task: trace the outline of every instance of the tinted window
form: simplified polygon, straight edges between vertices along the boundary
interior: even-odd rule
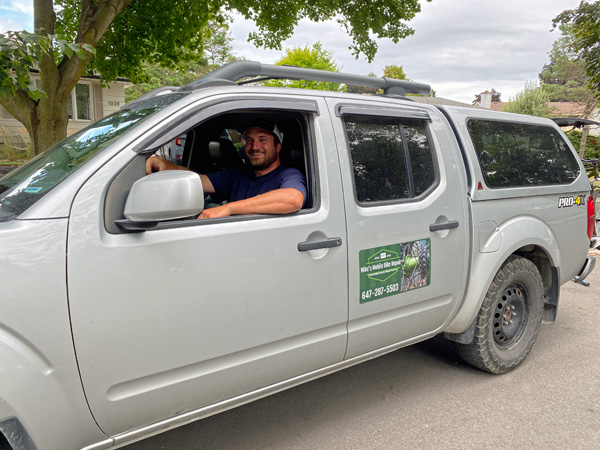
[[[425,127],[422,122],[389,117],[346,116],[345,121],[347,137],[352,160],[357,202],[374,202],[389,201],[412,198],[420,195],[433,185],[436,178],[430,144]]]
[[[568,184],[574,181],[579,174],[579,167],[575,157],[557,130],[549,126],[495,121],[477,120],[469,120],[467,125],[487,185],[491,187],[512,187],[559,184]]]
[[[418,196],[425,192],[435,181],[435,172],[431,150],[425,128],[424,124],[417,124],[403,127],[404,135],[406,139],[414,183],[414,195]]]

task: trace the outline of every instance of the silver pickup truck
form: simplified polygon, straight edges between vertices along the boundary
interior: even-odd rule
[[[405,94],[428,94],[427,84],[243,62],[228,64],[191,85],[155,90],[72,136],[0,180],[0,449],[103,449],[116,447],[248,402],[443,333],[468,363],[492,373],[503,373],[518,366],[533,346],[541,323],[555,322],[561,285],[575,278],[581,282],[595,265],[587,254],[595,217],[585,170],[562,131],[552,120],[467,108],[422,104]],[[214,173],[245,164],[241,134],[256,116],[277,123],[282,137],[282,163],[299,170],[306,179],[306,203],[297,213],[279,215],[252,214],[202,220],[195,219],[203,208],[220,204],[205,195],[197,173]],[[254,77],[302,78],[381,88],[381,96],[265,87],[237,80]],[[146,176],[146,158],[181,135],[186,137],[181,163],[192,171],[160,172]]]

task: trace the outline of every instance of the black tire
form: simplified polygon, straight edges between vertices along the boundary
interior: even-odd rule
[[[4,436],[0,432],[0,450],[12,450],[12,448],[11,446]]]
[[[466,362],[482,370],[496,374],[508,372],[518,366],[531,350],[539,331],[544,306],[542,278],[537,268],[531,261],[519,256],[511,256],[500,268],[490,286],[477,317],[474,341],[470,344],[456,344],[459,354]]]

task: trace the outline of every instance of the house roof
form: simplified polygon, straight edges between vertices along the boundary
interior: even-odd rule
[[[583,117],[585,109],[585,103],[579,102],[549,102],[548,104],[552,109],[554,114],[558,116]],[[510,102],[491,102],[491,109],[497,111],[502,111],[504,105]]]
[[[94,74],[90,75],[82,75],[81,78],[89,79],[93,79],[100,80],[101,76],[98,74]],[[115,81],[116,82],[127,83],[132,84],[129,80],[128,78],[118,77],[117,77]],[[38,69],[30,69],[30,73],[40,74]]]

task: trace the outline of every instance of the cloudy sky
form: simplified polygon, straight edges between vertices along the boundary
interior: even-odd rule
[[[493,88],[502,93],[502,100],[506,101],[522,89],[526,81],[536,80],[544,64],[548,62],[548,54],[559,31],[550,32],[553,18],[564,10],[577,7],[581,0],[434,0],[430,3],[422,1],[422,10],[410,24],[415,31],[414,35],[396,44],[384,40],[378,41],[379,50],[374,61],[370,64],[362,57],[356,61],[348,48],[350,41],[335,22],[318,24],[302,21],[291,39],[282,43],[285,48],[311,46],[319,40],[325,49],[333,52],[334,59],[346,72],[365,75],[371,72],[381,76],[385,65],[401,65],[410,79],[431,84],[438,96],[470,103],[476,94]],[[247,42],[248,33],[255,30],[253,24],[236,17],[232,30],[234,54],[266,63],[273,63],[282,56],[282,51],[258,49]],[[33,1],[17,0],[0,0],[0,30],[32,28]]]
[[[356,60],[348,49],[351,41],[335,23],[316,24],[305,21],[301,22],[293,37],[284,43],[285,48],[310,45],[320,41],[325,49],[332,51],[334,58],[345,72],[365,75],[372,71],[380,77],[386,65],[402,65],[408,77],[414,80],[431,84],[438,96],[470,103],[478,93],[493,88],[502,93],[502,100],[506,101],[524,87],[525,81],[536,80],[544,64],[548,62],[548,53],[559,34],[558,30],[552,32],[552,19],[564,10],[578,7],[580,0],[435,0],[422,3],[422,10],[409,24],[415,31],[414,35],[396,44],[385,40],[378,41],[379,51],[371,65],[363,58]],[[255,29],[251,23],[238,20],[232,30],[235,52],[249,59],[272,63],[282,56],[282,52],[259,50],[246,42],[247,34]]]

